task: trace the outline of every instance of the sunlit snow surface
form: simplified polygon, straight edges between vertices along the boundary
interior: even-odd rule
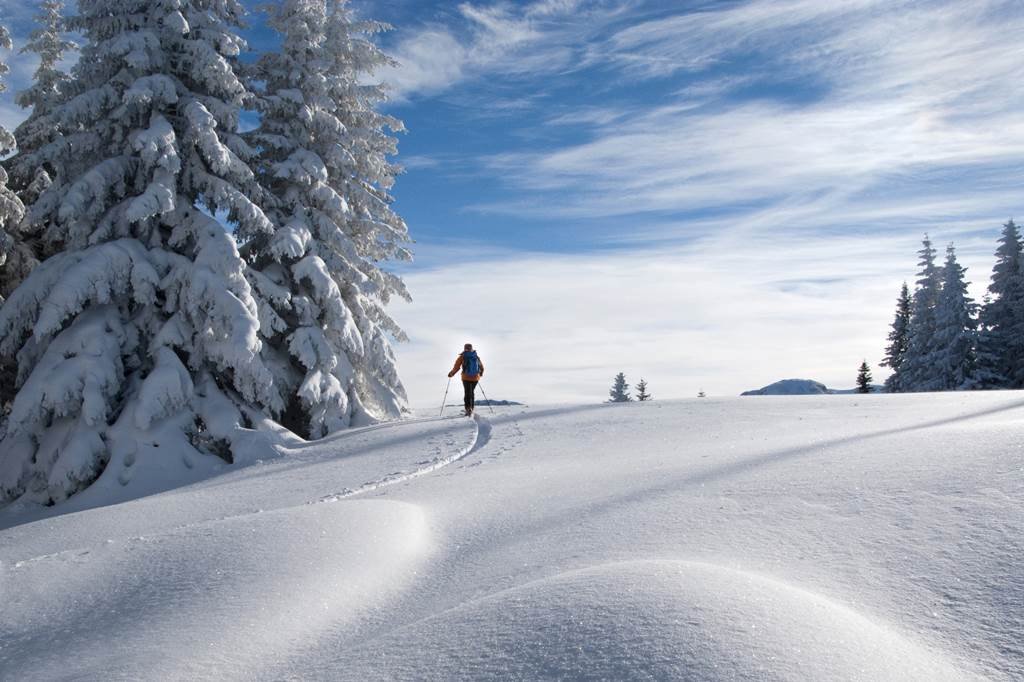
[[[354,680],[492,679],[895,680],[1024,679],[1024,392],[979,394],[772,397],[550,408],[502,407],[477,419],[426,419],[348,432],[165,494],[30,522],[31,509],[0,513],[0,676],[2,679],[307,679]]]

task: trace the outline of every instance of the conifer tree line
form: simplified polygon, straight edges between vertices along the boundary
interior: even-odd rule
[[[926,234],[919,252],[919,270],[913,294],[906,283],[902,285],[882,365],[893,369],[885,384],[888,392],[904,392],[1024,388],[1024,266],[1022,237],[1018,226],[1010,219],[1003,227],[996,252],[996,261],[986,295],[980,305],[967,295],[966,269],[959,265],[953,244],[947,247],[944,261],[939,265],[936,250]]]
[[[387,94],[372,73],[391,62],[372,40],[386,25],[355,19],[345,0],[285,0],[266,8],[266,24],[279,35],[279,48],[253,55],[239,33],[247,12],[238,0],[77,0],[77,14],[68,14],[61,0],[42,0],[33,34],[19,48],[40,60],[30,88],[15,95],[28,116],[14,132],[0,131],[0,254],[0,504],[18,498],[52,504],[84,488],[115,460],[130,466],[143,456],[141,443],[160,441],[163,451],[216,454],[231,461],[253,430],[278,431],[281,425],[306,439],[399,415],[407,402],[390,343],[405,336],[384,309],[392,297],[410,298],[403,282],[381,264],[410,258],[407,226],[391,207],[390,189],[400,169],[390,161],[402,123],[377,111]],[[260,125],[243,133],[240,118],[255,111]],[[72,49],[81,53],[67,74],[59,67]],[[9,32],[0,27],[0,47],[12,48]],[[82,37],[80,47],[67,39],[68,32]]]

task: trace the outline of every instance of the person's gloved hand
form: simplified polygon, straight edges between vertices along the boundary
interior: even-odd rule
[[[451,372],[449,372],[447,376],[449,377],[447,378],[451,378],[454,376],[455,372],[453,371]]]

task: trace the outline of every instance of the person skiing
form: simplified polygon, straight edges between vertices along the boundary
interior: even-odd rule
[[[458,355],[452,369],[448,374],[449,379],[462,369],[461,376],[464,388],[464,404],[466,416],[472,416],[475,406],[475,390],[484,373],[484,365],[470,343],[465,343],[463,352]]]

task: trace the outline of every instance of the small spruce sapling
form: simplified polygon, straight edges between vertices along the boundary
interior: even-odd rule
[[[857,392],[863,394],[870,393],[872,389],[871,388],[872,377],[870,369],[866,361],[862,361],[862,364],[860,365],[856,381],[857,385]]]
[[[646,380],[642,378],[636,387],[637,389],[637,393],[636,400],[641,402],[653,400],[652,394],[647,393],[647,384]]]
[[[629,384],[626,382],[624,374],[620,372],[616,376],[612,387],[609,392],[610,398],[608,402],[631,402],[632,398],[629,393]]]

